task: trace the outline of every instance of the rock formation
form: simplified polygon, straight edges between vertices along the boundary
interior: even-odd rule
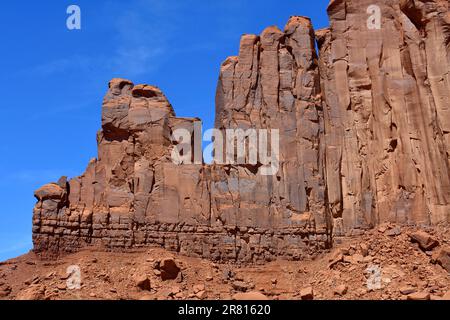
[[[222,131],[229,129],[256,129],[279,130],[279,170],[273,175],[260,175],[261,164],[205,164],[200,160],[190,164],[174,164],[170,153],[178,145],[172,138],[174,131],[181,128],[195,134],[200,119],[177,118],[172,107],[162,92],[154,86],[138,85],[123,79],[112,79],[103,103],[102,129],[98,134],[98,159],[93,159],[82,176],[69,180],[63,178],[36,191],[38,202],[34,208],[33,223],[34,251],[47,255],[76,251],[81,247],[91,245],[120,250],[155,245],[188,255],[220,260],[263,262],[279,257],[297,260],[331,246],[333,236],[360,233],[386,221],[408,224],[429,225],[448,222],[450,218],[450,56],[450,18],[448,1],[402,1],[332,0],[328,8],[331,24],[329,29],[314,32],[309,18],[291,17],[284,30],[270,26],[259,35],[243,35],[238,56],[226,59],[221,68],[216,98],[216,128]],[[316,36],[320,55],[315,52]]]
[[[372,1],[368,0],[354,1],[335,0],[330,3],[328,10],[331,23],[330,29],[318,31],[321,60],[321,82],[324,105],[324,112],[328,201],[334,221],[334,234],[342,234],[351,230],[358,230],[370,228],[383,221],[427,225],[450,221],[450,168],[449,164],[450,78],[450,17],[448,1]],[[370,25],[371,14],[380,15],[379,27]]]

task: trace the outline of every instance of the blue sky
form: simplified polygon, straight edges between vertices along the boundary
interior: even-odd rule
[[[25,253],[31,249],[31,225],[32,209],[35,203],[33,191],[43,184],[57,180],[62,174],[71,177],[82,174],[89,160],[96,156],[96,133],[100,127],[101,102],[109,80],[115,77],[127,78],[136,83],[146,83],[159,86],[170,100],[178,116],[197,116],[203,120],[204,128],[213,128],[214,114],[214,98],[220,64],[227,56],[237,55],[240,36],[244,33],[261,33],[266,26],[277,25],[282,29],[291,15],[309,16],[316,28],[326,27],[328,23],[326,12],[327,0],[306,1],[276,0],[214,0],[210,1],[188,0],[127,0],[96,1],[88,0],[57,1],[45,0],[41,1],[4,1],[0,8],[1,40],[0,63],[0,103],[2,114],[0,156],[0,191],[2,198],[0,209],[0,261]],[[81,8],[81,30],[68,30],[66,26],[66,8],[74,3]]]

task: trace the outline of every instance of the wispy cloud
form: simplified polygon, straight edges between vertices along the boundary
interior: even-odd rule
[[[155,71],[175,54],[184,53],[190,53],[197,50],[213,50],[217,45],[213,39],[192,37],[188,43],[184,42],[182,46],[177,45],[179,35],[182,30],[181,26],[187,18],[185,15],[194,4],[193,0],[178,2],[162,0],[132,0],[118,4],[113,2],[105,2],[101,8],[103,23],[107,29],[105,30],[110,37],[112,44],[105,52],[92,52],[88,54],[76,54],[47,61],[21,72],[38,76],[45,76],[60,75],[72,71],[95,71],[95,75],[106,74],[122,74],[128,77],[137,76]],[[221,21],[220,25],[228,30],[235,24],[234,15],[227,15],[216,17]],[[230,6],[237,6],[240,2],[224,3],[220,2],[209,4],[209,7],[217,7],[216,10],[230,12]],[[81,29],[81,32],[93,32]]]
[[[11,182],[15,182],[19,184],[41,184],[45,183],[56,182],[63,174],[73,178],[77,173],[72,170],[66,170],[68,169],[60,170],[53,169],[51,170],[34,170],[28,169],[26,170],[21,170],[4,174],[0,177],[0,185],[10,184]]]
[[[135,76],[152,71],[158,68],[165,60],[169,51],[171,36],[175,32],[176,26],[175,18],[178,14],[179,4],[172,2],[157,0],[137,0],[129,2],[126,9],[117,18],[114,27],[116,31],[116,37],[117,46],[113,56],[110,60],[111,64],[112,70],[119,73],[124,73],[130,76]]]
[[[161,47],[157,48],[149,48],[145,46],[139,46],[135,47],[123,47],[118,49],[116,55],[112,61],[113,69],[117,70],[130,76],[135,76],[152,71],[153,69],[157,67],[157,63],[155,63],[165,52],[165,48]]]
[[[76,54],[49,60],[30,68],[19,71],[19,75],[25,74],[44,77],[63,74],[72,71],[94,71],[97,75],[105,73],[110,74],[125,74],[131,77],[155,70],[165,60],[171,37],[177,27],[173,22],[180,12],[180,5],[159,0],[135,0],[124,3],[118,8],[107,2],[101,10],[105,25],[109,26],[108,33],[111,37],[112,49],[108,48],[106,52],[94,52],[87,54]],[[90,32],[82,29],[81,32]]]
[[[29,71],[33,74],[43,76],[48,76],[73,70],[87,70],[92,68],[93,64],[92,58],[86,56],[74,55],[74,56],[56,59],[51,61],[45,62],[42,64],[36,66]]]
[[[92,107],[97,107],[100,100],[98,96],[92,97],[88,96],[77,99],[75,101],[69,100],[66,101],[62,104],[50,104],[43,110],[38,113],[27,114],[27,118],[32,121],[37,121],[44,117],[55,116],[59,116],[62,114],[72,113],[71,114],[72,119],[77,116],[80,118],[84,119],[85,115],[81,113],[73,111],[78,111],[84,109]]]

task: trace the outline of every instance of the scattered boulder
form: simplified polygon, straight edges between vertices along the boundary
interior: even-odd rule
[[[450,299],[450,291],[449,291],[442,296],[442,300],[446,300],[449,301]]]
[[[416,292],[417,291],[414,287],[408,286],[403,286],[405,287],[400,287],[399,290],[402,295],[409,295]]]
[[[180,272],[180,268],[178,266],[176,262],[173,258],[166,258],[162,260],[161,261],[159,265],[159,269],[161,272],[161,277],[163,281],[177,279],[178,276]]]
[[[63,291],[67,289],[67,284],[65,283],[60,283],[57,285],[57,289]]]
[[[179,286],[176,286],[172,287],[171,291],[171,295],[174,296],[175,296],[181,292],[182,291],[180,287]]]
[[[180,271],[178,274],[178,276],[176,278],[176,282],[178,283],[182,283],[184,280],[184,276],[183,272]]]
[[[430,294],[427,292],[417,292],[415,293],[410,294],[407,296],[407,300],[411,300],[420,301],[430,300]]]
[[[328,266],[331,269],[337,264],[344,261],[344,255],[339,251],[334,254],[333,258],[330,259],[330,262]]]
[[[56,276],[56,272],[52,272],[48,273],[45,277],[45,280],[49,280]]]
[[[361,243],[360,246],[360,250],[361,254],[363,257],[367,257],[369,254],[369,246],[367,244],[363,243]]]
[[[38,284],[40,282],[40,278],[39,276],[35,276],[25,281],[24,284],[28,286],[32,284]]]
[[[418,243],[420,248],[424,251],[429,251],[433,249],[439,245],[439,242],[434,237],[423,231],[419,231],[409,234],[409,236],[412,242],[417,243]]]
[[[235,294],[232,298],[233,300],[244,301],[260,301],[269,300],[269,298],[265,295],[259,292],[253,291],[252,292],[240,293]]]
[[[144,301],[148,301],[155,300],[154,297],[148,294],[146,294],[142,296],[139,299],[139,300]]]
[[[363,262],[364,258],[364,256],[358,253],[357,253],[353,255],[352,258],[354,263],[359,263]]]
[[[200,300],[202,300],[206,299],[207,295],[205,290],[204,290],[197,292],[195,296]]]
[[[0,298],[4,298],[10,295],[10,294],[12,290],[13,289],[9,286],[5,284],[0,284]]]
[[[433,257],[432,261],[442,266],[446,271],[450,273],[450,247],[441,247]]]
[[[401,233],[402,233],[400,228],[399,227],[395,227],[391,229],[390,229],[385,232],[385,235],[392,237],[395,237],[401,235]]]
[[[158,292],[158,301],[160,298],[165,300],[170,299],[174,296],[173,293],[173,289],[171,288],[164,288]]]
[[[312,286],[310,286],[303,288],[300,292],[300,296],[302,300],[313,300],[314,298],[314,294]]]
[[[239,281],[234,281],[232,284],[232,286],[234,290],[244,292],[248,290],[248,285],[243,281],[241,281],[237,280]]]
[[[378,231],[381,233],[385,233],[389,228],[389,226],[385,223],[381,224],[378,228]]]
[[[348,290],[348,286],[344,285],[340,285],[334,289],[334,292],[336,295],[343,296],[346,294],[347,294]]]
[[[176,294],[175,293],[174,298],[179,299],[185,299],[185,294],[184,296],[183,292],[180,292]]]
[[[41,300],[43,299],[45,295],[46,289],[44,286],[33,285],[19,292],[16,297],[16,300]]]
[[[226,281],[230,280],[234,278],[235,274],[232,270],[226,269],[223,272],[223,280]]]
[[[161,262],[162,261],[158,259],[158,260],[151,259],[151,261],[150,262],[152,263],[153,269],[158,270],[159,270]],[[150,259],[146,259],[149,260],[150,260]]]
[[[193,287],[193,291],[196,295],[198,292],[205,291],[205,285],[201,284],[196,284],[198,285],[194,285]]]
[[[136,285],[142,290],[146,291],[150,291],[151,289],[151,283],[149,278],[145,275],[141,276],[139,276],[136,280]]]

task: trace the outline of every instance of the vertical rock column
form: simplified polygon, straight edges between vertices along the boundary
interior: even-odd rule
[[[280,156],[280,167],[277,174],[266,176],[257,173],[261,163],[254,167],[248,166],[213,166],[211,188],[212,212],[213,218],[220,223],[233,224],[242,227],[256,227],[286,234],[277,242],[277,236],[269,239],[274,247],[284,247],[289,252],[304,251],[305,243],[328,245],[330,226],[325,203],[323,120],[320,92],[318,65],[315,48],[313,28],[309,19],[302,17],[291,17],[283,32],[276,27],[267,27],[260,36],[247,34],[241,37],[239,56],[226,59],[221,68],[216,101],[216,128],[223,130],[230,129],[256,129],[279,130]]]
[[[329,4],[330,29],[317,32],[320,49],[321,83],[323,96],[326,138],[326,173],[329,204],[334,220],[334,233],[338,234],[370,228],[381,222],[390,221],[402,223],[431,224],[448,221],[450,210],[450,174],[448,156],[448,97],[450,90],[448,79],[448,1],[380,1],[366,0],[356,1],[334,0]]]

